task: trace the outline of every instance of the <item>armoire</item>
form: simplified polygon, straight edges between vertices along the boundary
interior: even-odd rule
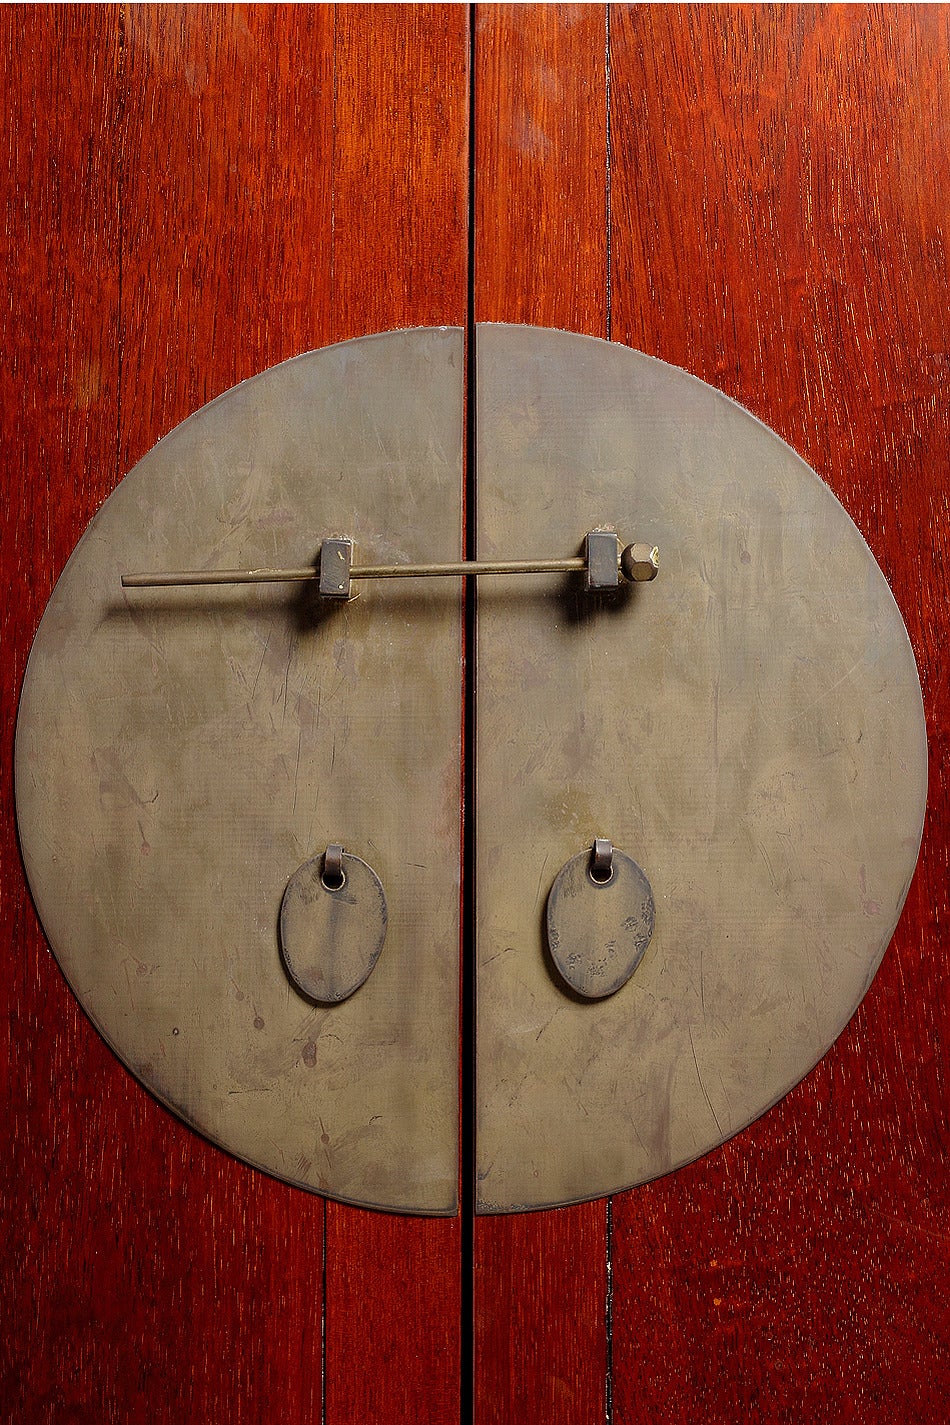
[[[2,868],[3,1297],[0,1416],[19,1425],[154,1422],[580,1425],[755,1421],[940,1421],[950,1406],[947,786],[950,497],[950,9],[941,5],[652,4],[6,5],[0,19],[5,88],[2,403],[3,679]],[[371,1212],[304,1192],[246,1166],[186,1127],[137,1083],[84,1017],[47,946],[22,872],[10,775],[15,717],[28,652],[48,596],[83,529],[122,476],[171,428],[236,383],[296,354],[373,332],[479,322],[555,327],[624,344],[686,369],[740,403],[791,444],[831,487],[864,535],[903,612],[919,668],[930,741],[930,799],[921,857],[895,937],[859,1011],[815,1070],[757,1122],[688,1167],[612,1197],[544,1211],[473,1217],[464,1180],[459,1215],[439,1218]],[[467,1121],[467,1046],[460,1044],[460,1116]]]

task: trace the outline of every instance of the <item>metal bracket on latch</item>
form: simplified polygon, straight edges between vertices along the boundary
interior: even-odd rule
[[[353,545],[351,540],[342,538],[331,538],[322,540],[319,561],[319,592],[322,597],[337,599],[349,599],[351,595],[351,573]]]

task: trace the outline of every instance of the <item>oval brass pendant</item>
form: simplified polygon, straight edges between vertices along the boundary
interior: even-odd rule
[[[590,851],[583,852],[569,860],[557,876],[549,896],[547,908],[547,938],[552,961],[569,987],[585,999],[602,999],[615,993],[629,980],[639,964],[653,935],[655,915],[654,899],[648,879],[635,860],[610,847],[609,862],[600,872]]]
[[[280,931],[282,956],[290,979],[305,997],[319,1003],[335,1004],[349,998],[364,983],[376,965],[385,939],[388,920],[386,897],[377,874],[363,860],[332,846],[325,857],[313,858],[302,865],[289,881],[281,904]],[[331,851],[337,852],[334,867],[329,864]]]

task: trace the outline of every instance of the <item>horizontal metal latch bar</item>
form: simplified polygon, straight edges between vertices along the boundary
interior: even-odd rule
[[[319,581],[321,596],[336,599],[348,599],[353,579],[469,576],[569,572],[586,572],[588,589],[616,587],[622,579],[638,582],[653,580],[658,570],[658,549],[648,544],[632,544],[621,550],[618,537],[611,531],[596,530],[585,536],[585,555],[560,559],[544,559],[386,565],[353,565],[353,542],[347,539],[327,539],[322,542],[319,562],[304,568],[233,570],[197,570],[122,574],[121,585],[128,588],[255,583]]]

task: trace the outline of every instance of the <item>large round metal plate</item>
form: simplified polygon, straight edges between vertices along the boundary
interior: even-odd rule
[[[402,586],[364,586],[352,604],[319,609],[306,585],[121,591],[121,571],[308,564],[324,535],[346,534],[369,563],[460,558],[463,342],[458,330],[421,330],[361,339],[290,361],[233,390],[171,432],[124,480],[94,520],[58,583],[35,641],[22,695],[16,746],[17,816],[29,881],[52,948],[85,1009],[125,1062],[162,1101],[225,1148],[291,1182],[351,1201],[420,1213],[452,1213],[457,1193],[458,826],[460,617],[457,581],[426,591],[425,606]],[[281,960],[277,923],[285,888],[299,865],[337,842],[377,871],[390,907],[385,950],[365,983],[341,1005],[315,1005],[293,986]]]
[[[588,1198],[654,1177],[720,1143],[796,1083],[840,1032],[868,985],[900,912],[918,849],[925,793],[925,734],[914,660],[897,609],[864,541],[825,486],[778,438],[712,388],[628,349],[560,333],[490,326],[478,333],[477,516],[481,557],[567,554],[598,526],[661,546],[661,578],[649,584],[588,596],[571,577],[487,580],[479,593],[477,724],[478,1210],[489,1213]],[[320,607],[299,585],[120,592],[122,570],[306,564],[324,535],[349,535],[367,564],[457,559],[461,537],[462,345],[460,332],[433,329],[364,339],[289,362],[228,393],[168,436],[125,480],[94,521],[56,587],[31,655],[17,727],[17,802],[25,864],[51,945],[89,1015],[151,1091],[221,1145],[289,1181],[348,1200],[413,1212],[451,1213],[456,1199],[460,599],[457,581],[361,585],[353,603]],[[557,974],[545,950],[545,904],[560,867],[599,837],[625,849],[646,871],[655,901],[655,932],[632,977],[608,998],[585,1001]],[[277,934],[281,900],[298,867],[334,842],[378,871],[390,917],[384,952],[366,980],[341,1004],[314,1004],[287,975]]]
[[[926,739],[915,661],[895,602],[862,537],[826,486],[780,439],[726,397],[682,372],[622,347],[572,335],[499,325],[478,333],[478,553],[485,559],[575,551],[585,530],[605,526],[660,547],[658,580],[591,599],[562,577],[484,581],[479,590],[477,745],[478,1209],[493,1212],[580,1200],[631,1186],[695,1158],[750,1122],[803,1077],[841,1031],[865,992],[896,924],[916,861],[926,793]],[[559,867],[597,836],[623,847],[646,871],[656,901],[654,936],[632,978],[609,998],[584,1003],[567,993],[544,953],[545,901]]]

